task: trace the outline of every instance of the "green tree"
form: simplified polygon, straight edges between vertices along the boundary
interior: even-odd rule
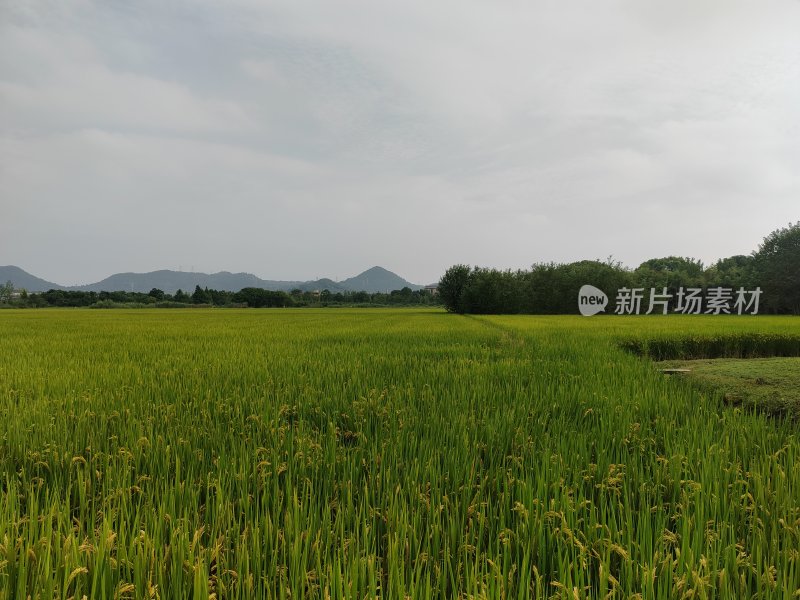
[[[618,289],[631,286],[631,273],[609,258],[606,262],[587,260],[564,264],[549,263],[535,264],[530,272],[520,273],[522,292],[522,312],[536,314],[574,314],[578,312],[578,295],[581,287],[587,284],[592,285],[606,292],[612,304],[605,311],[612,312],[615,295]]]
[[[451,267],[447,270],[438,283],[438,289],[439,295],[447,311],[458,313],[463,313],[465,309],[462,296],[471,274],[470,266],[459,264]]]
[[[7,303],[11,301],[12,295],[14,291],[14,284],[9,280],[4,284],[0,286],[0,302]]]
[[[291,306],[295,303],[290,296],[285,292],[281,291],[274,291],[257,288],[248,287],[241,290],[233,296],[233,301],[241,303],[245,303],[252,308],[277,307],[287,307]]]
[[[482,314],[514,314],[520,312],[520,297],[516,273],[509,271],[503,271],[495,269],[475,268],[471,273],[461,294],[462,310],[467,313]]]
[[[673,294],[681,287],[703,287],[705,283],[705,271],[702,262],[694,258],[670,256],[668,257],[651,259],[644,262],[633,272],[634,284],[647,290],[654,288],[659,290],[665,287]]]
[[[749,289],[759,285],[756,281],[755,270],[755,260],[753,256],[739,255],[721,259],[706,270],[706,279],[709,286],[719,286],[737,289],[741,287]]]
[[[754,282],[763,289],[762,305],[770,312],[800,314],[800,221],[785,227],[774,231],[767,236],[754,254]]]
[[[210,304],[212,300],[211,296],[208,289],[203,289],[197,284],[191,298],[193,304]]]

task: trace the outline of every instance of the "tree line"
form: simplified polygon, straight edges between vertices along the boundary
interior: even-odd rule
[[[662,291],[665,287],[668,294],[675,295],[680,288],[701,288],[762,289],[761,312],[775,314],[800,314],[800,222],[773,231],[751,255],[739,255],[721,259],[707,268],[698,259],[672,256],[647,260],[633,270],[610,258],[605,261],[587,260],[570,263],[536,263],[528,270],[502,270],[457,264],[448,269],[438,283],[439,297],[449,312],[479,314],[576,314],[578,293],[582,285],[589,284],[607,292],[611,303],[609,312],[613,311],[613,294],[624,288]]]
[[[133,307],[177,308],[188,307],[234,307],[244,308],[346,306],[379,306],[432,305],[437,303],[437,299],[424,290],[412,290],[407,287],[387,293],[351,292],[332,292],[326,289],[316,292],[295,289],[289,292],[250,287],[235,292],[196,287],[192,294],[178,289],[173,295],[153,287],[149,292],[56,290],[52,289],[45,292],[29,293],[24,290],[15,291],[12,282],[0,286],[0,303],[20,307],[87,307],[100,308]]]

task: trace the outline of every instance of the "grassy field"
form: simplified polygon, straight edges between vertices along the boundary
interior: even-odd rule
[[[651,361],[618,348],[623,340],[727,339],[800,337],[800,319],[763,317],[468,317],[413,310],[277,310],[1,311],[0,324],[0,598],[457,598],[624,598],[789,598],[800,595],[800,446],[795,422],[732,407],[688,381],[662,376]]]
[[[726,402],[732,405],[755,409],[779,416],[789,416],[796,420],[800,420],[800,357],[784,358],[724,359],[680,361],[664,361],[658,365],[662,368],[689,369],[689,373],[680,375],[697,383],[701,388],[710,392],[718,391]]]

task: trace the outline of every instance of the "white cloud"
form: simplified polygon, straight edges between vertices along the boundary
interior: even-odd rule
[[[5,79],[0,82],[0,95],[3,105],[3,127],[18,131],[40,131],[94,127],[113,129],[200,133],[235,131],[245,129],[250,123],[244,111],[233,101],[199,97],[184,85],[134,73],[116,72],[103,64],[95,52],[73,36],[53,36],[45,40],[28,32],[18,32],[9,26],[4,33],[10,33],[3,43],[6,56],[13,55],[18,64],[28,62],[38,68],[19,81]]]
[[[0,29],[0,204],[6,259],[63,282],[99,278],[113,271],[194,265],[206,269],[250,270],[266,277],[348,276],[377,262],[422,282],[433,281],[453,261],[522,268],[535,261],[617,257],[629,263],[672,253],[695,255],[706,260],[751,250],[770,230],[797,218],[800,84],[800,3],[590,1],[383,3],[367,1],[276,3],[235,0],[228,2],[113,4],[86,2],[34,2],[3,5]]]

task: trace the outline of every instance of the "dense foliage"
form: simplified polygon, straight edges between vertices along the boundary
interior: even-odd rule
[[[0,327],[0,598],[62,599],[441,598],[764,598],[792,598],[800,586],[800,444],[795,423],[726,407],[718,397],[659,374],[652,364],[618,347],[620,340],[639,338],[665,343],[683,338],[758,340],[800,334],[800,321],[782,316],[734,320],[705,317],[586,319],[579,317],[463,317],[417,310],[228,310],[71,311],[46,309],[1,311]]]
[[[763,281],[765,287],[771,291],[774,298],[774,307],[777,312],[800,314],[800,222],[794,225],[777,230],[766,237],[753,258],[753,269],[755,279]]]
[[[387,293],[349,292],[311,291],[293,290],[289,293],[258,288],[245,288],[237,292],[196,287],[192,295],[178,289],[174,296],[154,287],[149,293],[117,291],[111,292],[102,292],[67,290],[51,290],[40,293],[23,293],[17,298],[12,298],[13,286],[9,283],[0,287],[0,302],[16,307],[47,307],[140,308],[144,307],[165,308],[205,307],[212,306],[242,308],[284,307],[359,306],[438,305],[438,299],[425,290],[412,290],[407,287]]]
[[[610,259],[604,262],[587,260],[566,264],[534,264],[530,270],[511,271],[456,265],[447,270],[438,285],[442,301],[449,312],[480,314],[573,314],[577,312],[577,296],[582,285],[591,284],[609,293],[611,302],[609,311],[614,309],[614,293],[621,288],[642,288],[647,300],[651,290],[675,296],[680,288],[699,288],[705,290],[714,287],[751,290],[758,287],[763,291],[760,312],[776,314],[800,314],[800,223],[772,232],[752,255],[724,258],[707,268],[696,259],[673,256],[648,260],[631,270]]]

